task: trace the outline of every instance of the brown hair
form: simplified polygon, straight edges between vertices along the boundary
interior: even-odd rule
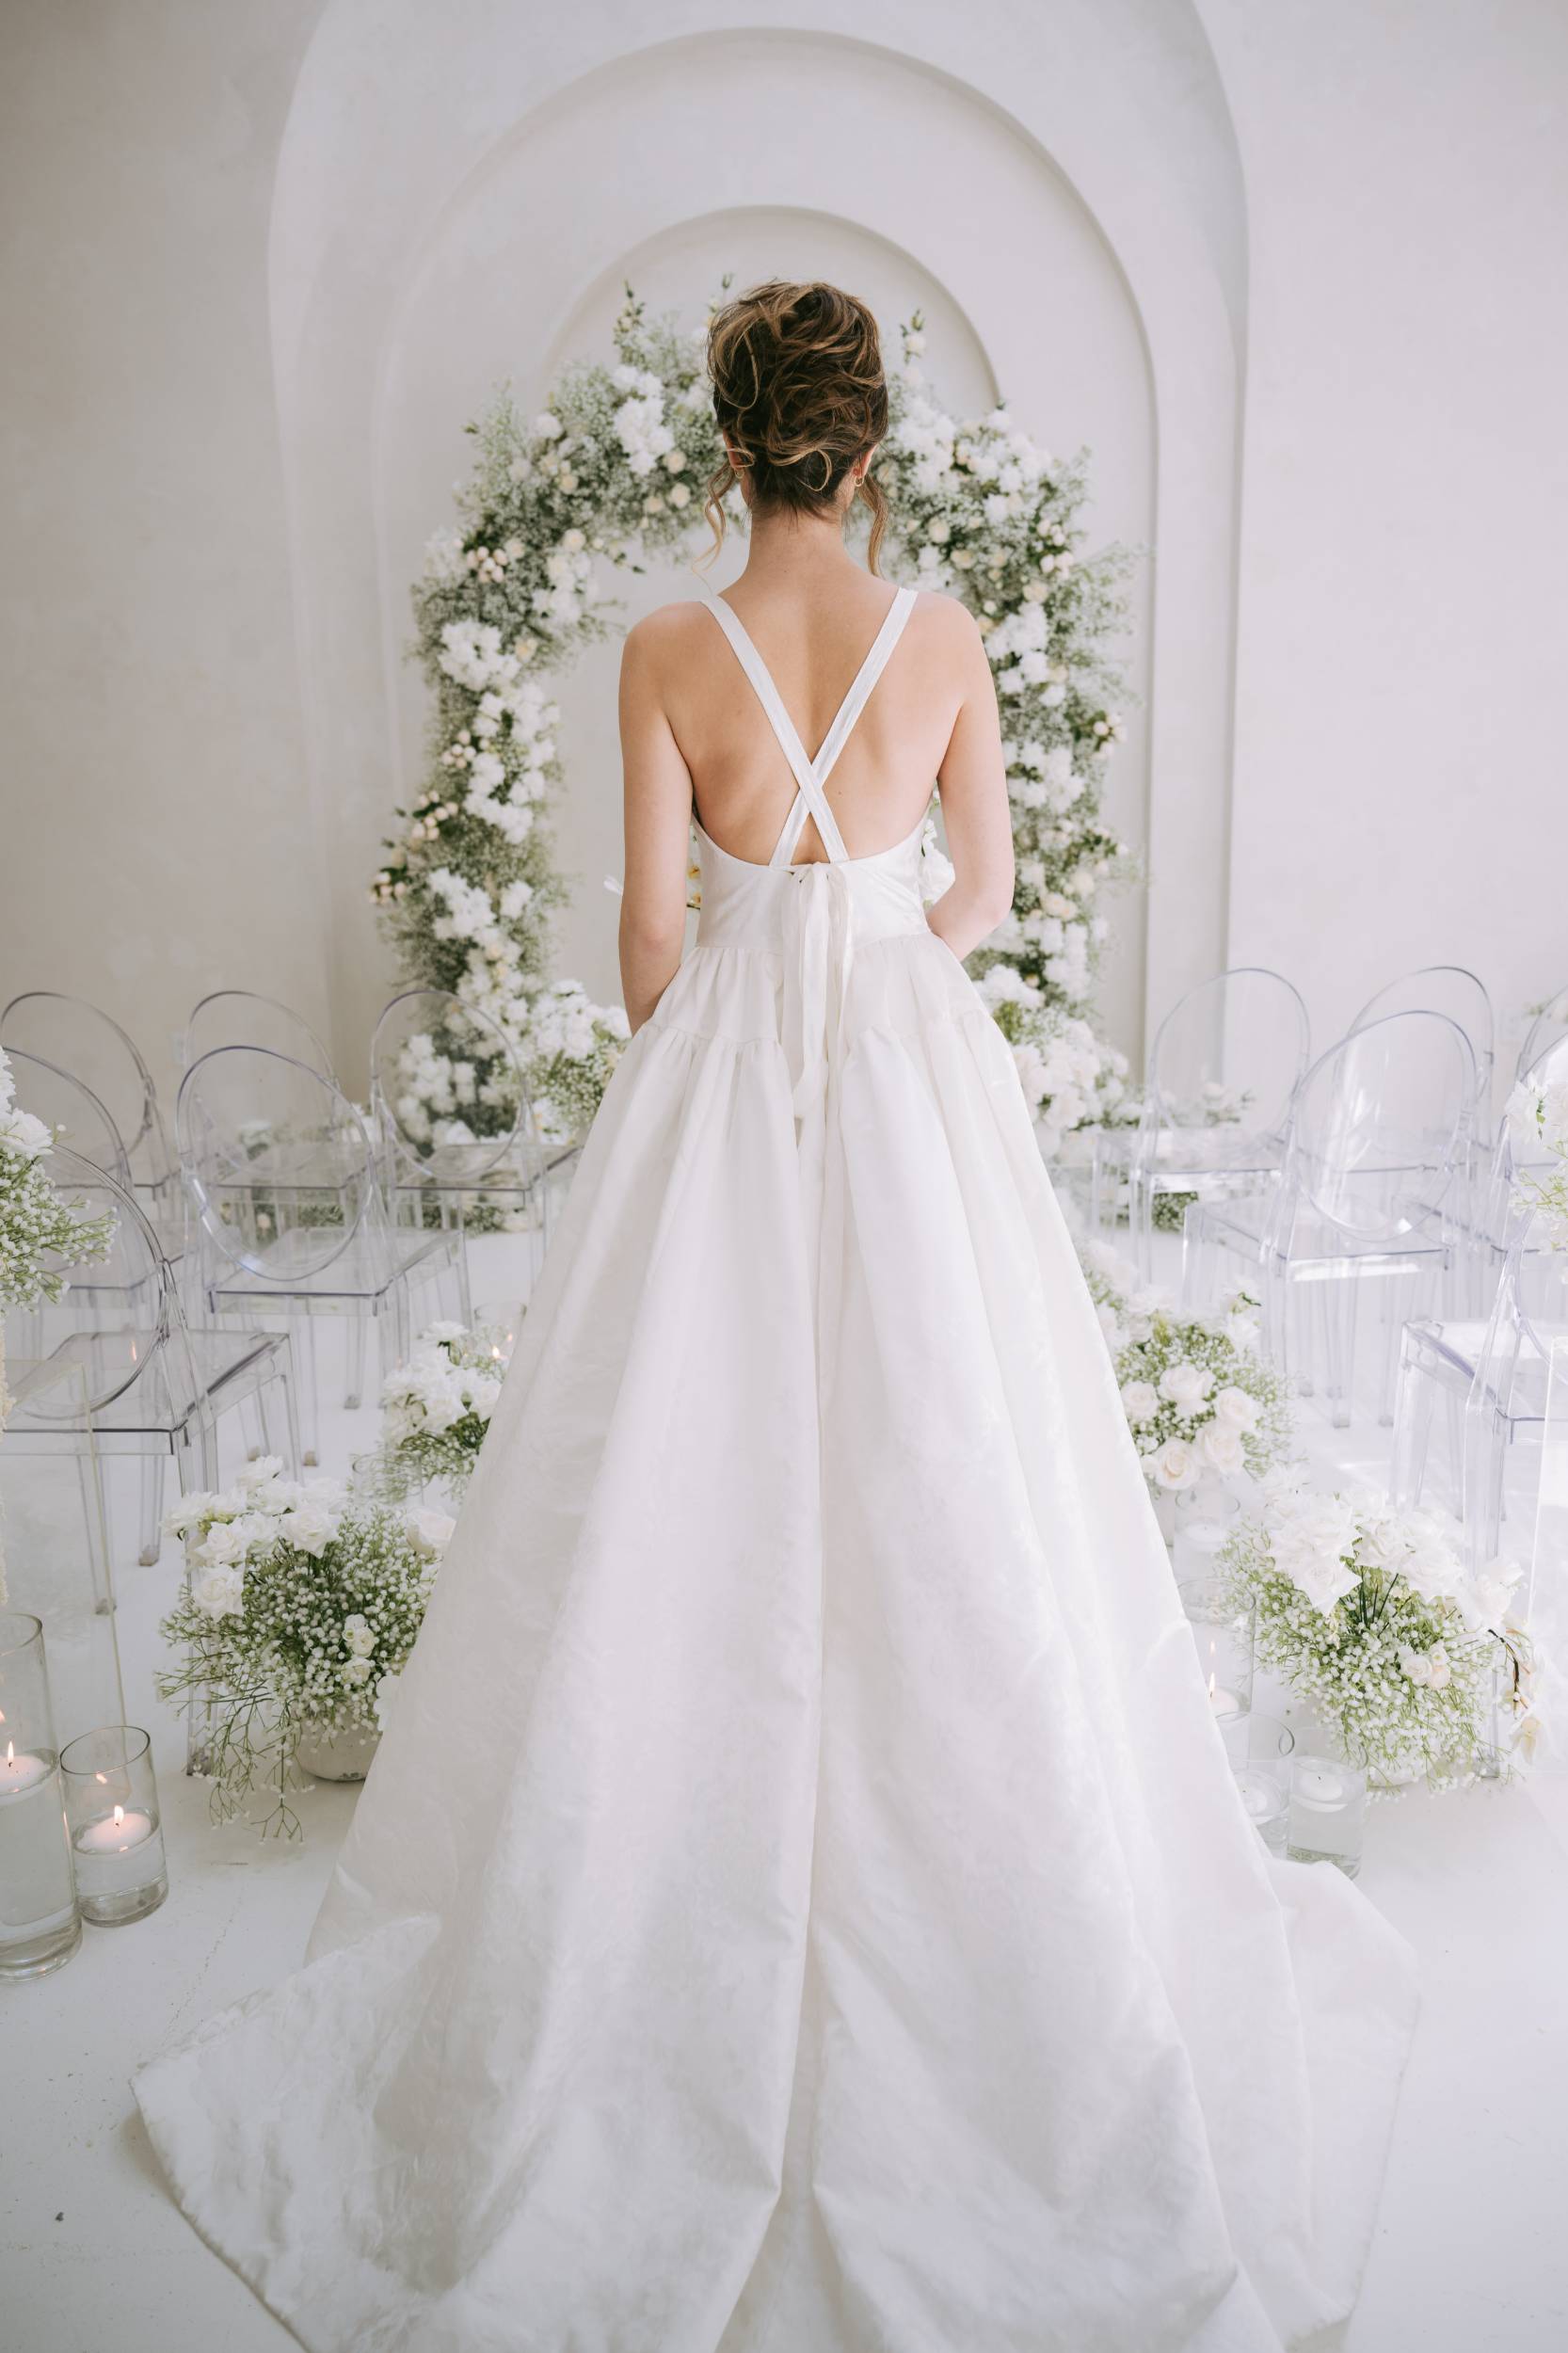
[[[729,448],[708,486],[707,508],[717,549],[724,536],[723,498],[743,473],[748,477],[757,507],[780,506],[813,515],[832,514],[850,467],[881,440],[888,424],[888,397],[876,323],[866,304],[828,284],[772,280],[723,306],[711,320],[707,350],[715,417]],[[868,471],[856,489],[872,516],[867,560],[873,574],[888,517],[885,497]]]

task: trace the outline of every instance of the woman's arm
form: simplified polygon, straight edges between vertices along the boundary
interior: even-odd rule
[[[963,607],[950,607],[963,667],[963,698],[937,779],[948,851],[956,872],[953,886],[927,911],[930,927],[962,960],[1004,920],[1011,908],[1015,883],[1013,836],[995,685],[982,637],[971,616]]]
[[[690,776],[665,714],[659,687],[663,616],[654,615],[634,627],[625,640],[620,676],[619,713],[624,772],[625,876],[619,925],[619,953],[624,1002],[633,1033],[648,1020],[680,962],[684,933],[693,800]]]

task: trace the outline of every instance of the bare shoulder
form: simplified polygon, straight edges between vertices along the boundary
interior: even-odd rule
[[[967,696],[990,676],[982,632],[972,612],[957,598],[938,591],[920,591],[910,627],[919,631],[921,658]]]
[[[945,645],[967,651],[982,644],[981,633],[973,614],[960,599],[942,592],[922,589],[917,592],[917,601],[912,619],[918,621],[932,646]]]
[[[623,642],[622,669],[658,676],[705,641],[713,627],[698,600],[683,600],[655,609],[633,625]]]

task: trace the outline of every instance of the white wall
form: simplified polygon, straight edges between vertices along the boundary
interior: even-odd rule
[[[270,345],[265,251],[279,142],[315,0],[269,0],[264,9],[183,0],[136,6],[9,7],[0,24],[0,339],[6,353],[1,407],[0,718],[6,818],[0,836],[0,1005],[27,986],[81,992],[126,1020],[168,1080],[173,1034],[198,996],[223,982],[282,993],[318,1022],[328,1016],[326,877],[306,781]]]
[[[73,987],[116,1008],[158,1056],[195,994],[221,981],[273,988],[328,1025],[351,1074],[389,973],[362,888],[417,745],[417,681],[402,665],[408,576],[466,457],[460,424],[504,372],[535,390],[563,353],[597,348],[627,267],[657,299],[698,300],[719,266],[843,269],[893,313],[920,296],[938,321],[932,352],[960,401],[1001,384],[1048,441],[1096,444],[1099,528],[1153,542],[1133,653],[1148,709],[1115,774],[1117,812],[1150,849],[1148,899],[1127,909],[1107,1000],[1124,1043],[1224,954],[1276,962],[1304,983],[1320,1036],[1400,967],[1456,955],[1480,968],[1506,1012],[1568,978],[1557,875],[1568,842],[1555,767],[1568,513],[1561,251],[1568,239],[1568,12],[1544,0],[661,0],[632,16],[610,0],[546,11],[502,0],[140,0],[4,12],[0,132],[4,670],[7,825],[0,852],[0,997],[27,984]],[[573,794],[562,843],[585,883],[566,946],[607,981],[615,794],[604,658],[566,690]]]
[[[1301,982],[1325,1044],[1385,978],[1432,961],[1471,964],[1487,984],[1505,1027],[1523,1006],[1568,982],[1568,781],[1562,752],[1568,608],[1568,17],[1559,0],[1424,0],[1421,6],[1335,0],[1200,0],[1238,121],[1248,195],[1253,276],[1242,516],[1237,752],[1229,913],[1234,958],[1273,962]]]

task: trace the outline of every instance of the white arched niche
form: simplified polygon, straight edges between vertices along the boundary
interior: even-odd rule
[[[1124,279],[1081,204],[1047,161],[964,89],[864,49],[837,50],[830,80],[814,43],[752,40],[632,61],[574,89],[529,122],[465,185],[429,238],[389,339],[376,443],[376,499],[388,640],[407,637],[408,585],[430,529],[449,511],[451,472],[466,455],[461,424],[510,373],[526,406],[538,406],[563,360],[608,354],[611,325],[628,278],[649,303],[696,325],[726,270],[743,284],[770,274],[833,276],[872,301],[896,351],[896,323],[919,307],[928,316],[928,365],[944,399],[969,414],[1008,391],[1021,422],[1059,452],[1095,440],[1095,536],[1149,542],[1153,527],[1154,424],[1146,358]],[[562,961],[596,993],[615,992],[615,905],[601,880],[619,867],[614,646],[592,650],[561,687],[568,785],[557,822],[563,862],[583,883],[561,929]],[[536,225],[578,155],[631,152],[650,118],[669,156],[657,175],[608,178],[559,235],[541,245]],[[1113,1032],[1136,1038],[1143,983],[1142,902],[1127,901],[1101,996]],[[1147,739],[1138,711],[1112,774],[1112,821],[1144,848]],[[1030,258],[1028,273],[953,216],[949,175],[962,182],[979,217],[1005,220]],[[661,563],[642,579],[619,581],[626,618],[694,585],[678,565]],[[405,674],[400,737],[409,776],[421,758],[424,696]],[[1139,580],[1127,657],[1137,688],[1146,692],[1146,583]],[[780,200],[804,181],[816,200],[808,212]],[[714,577],[731,576],[742,552],[731,546]],[[938,185],[924,160],[939,150],[946,165]],[[732,200],[710,209],[715,186]]]
[[[1024,32],[1000,0],[900,9],[901,56],[854,38],[854,10],[782,6],[751,31],[703,0],[663,11],[673,39],[634,48],[611,0],[586,0],[556,18],[466,0],[431,13],[391,0],[331,0],[306,62],[280,161],[272,266],[276,344],[312,779],[332,840],[337,1047],[353,1067],[388,974],[362,896],[388,813],[420,760],[421,696],[404,665],[408,584],[468,456],[460,427],[505,376],[532,401],[564,355],[603,348],[622,277],[696,318],[723,268],[848,276],[891,323],[918,299],[933,317],[929,364],[957,407],[1005,390],[1021,419],[1054,448],[1094,447],[1093,536],[1144,541],[1160,554],[1140,579],[1129,666],[1146,703],[1113,769],[1112,813],[1131,840],[1147,839],[1156,886],[1146,929],[1130,903],[1102,999],[1112,1032],[1136,1052],[1145,1011],[1224,957],[1235,456],[1244,236],[1233,141],[1208,53],[1187,0],[1065,5]],[[563,853],[584,882],[563,949],[605,987],[614,907],[601,890],[614,800],[606,655],[565,687],[571,806],[562,813]]]

